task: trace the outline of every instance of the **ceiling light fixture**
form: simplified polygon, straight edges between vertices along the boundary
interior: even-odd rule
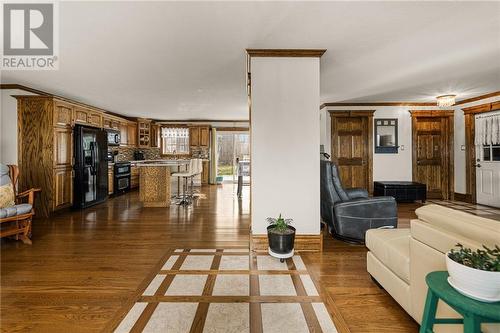
[[[436,97],[437,101],[437,106],[440,107],[449,107],[455,104],[455,101],[456,95],[450,94],[448,95],[444,95],[438,96]]]

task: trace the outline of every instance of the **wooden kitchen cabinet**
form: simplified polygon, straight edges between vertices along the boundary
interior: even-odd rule
[[[76,107],[74,110],[74,119],[75,123],[87,124],[88,122],[88,114],[87,110],[84,109],[79,107]]]
[[[201,184],[208,184],[209,182],[209,176],[210,174],[209,169],[210,171],[209,165],[209,161],[204,161],[203,160],[202,165]]]
[[[136,147],[137,145],[138,138],[137,135],[137,124],[134,122],[132,122],[128,124],[127,131],[127,138],[128,146],[131,147]]]
[[[54,127],[54,133],[53,137],[54,141],[54,145],[53,154],[54,154],[53,161],[53,167],[67,167],[72,165],[73,151],[73,131],[71,127]]]
[[[137,123],[138,135],[138,147],[143,148],[149,148],[151,145],[151,121],[146,119],[138,119]]]
[[[62,102],[54,102],[54,125],[57,126],[66,126],[71,127],[73,119],[73,107],[71,104]]]
[[[120,124],[119,120],[110,117],[104,116],[103,115],[102,121],[104,130],[105,129],[121,130],[120,129]]]
[[[208,147],[209,145],[209,127],[199,127],[199,146]]]
[[[120,146],[127,146],[128,144],[128,124],[126,123],[120,123],[120,128],[119,126],[120,134]]]
[[[190,137],[190,146],[197,146],[208,147],[210,142],[209,127],[207,126],[193,126],[188,129],[190,129],[189,133]]]
[[[160,126],[156,124],[151,124],[151,130],[150,134],[151,140],[151,148],[160,148]]]
[[[132,190],[133,189],[139,187],[139,167],[132,165],[131,168],[131,182],[130,186]]]
[[[74,122],[77,123],[89,126],[98,127],[102,127],[102,113],[100,112],[80,107],[75,107],[74,110]]]
[[[189,136],[190,146],[199,146],[200,138],[200,134],[199,127],[195,126],[189,128]]]
[[[114,190],[114,166],[112,165],[108,165],[108,195],[109,195],[113,194]]]
[[[55,168],[53,172],[54,185],[53,192],[53,210],[57,210],[71,206],[73,201],[73,171],[71,166],[69,167]]]
[[[89,110],[87,118],[88,124],[89,126],[102,127],[102,117],[101,113],[90,111]]]

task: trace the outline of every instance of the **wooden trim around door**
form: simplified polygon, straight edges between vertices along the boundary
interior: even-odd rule
[[[247,54],[251,57],[317,57],[321,57],[326,51],[326,49],[246,49]]]
[[[465,163],[466,167],[466,193],[465,195],[469,202],[473,203],[477,203],[476,186],[476,170],[475,166],[476,162],[475,135],[475,115],[492,111],[500,110],[500,101],[488,103],[462,109],[464,113],[465,133],[466,159]]]
[[[366,117],[368,120],[368,130],[367,137],[368,141],[367,154],[367,163],[368,183],[368,187],[367,189],[370,194],[373,193],[373,119],[375,110],[330,110],[331,124],[330,143],[331,141],[331,150],[330,152],[333,160],[334,153],[336,145],[334,138],[335,123],[334,118],[339,117]]]
[[[448,164],[447,173],[448,180],[447,197],[442,199],[454,199],[455,190],[454,177],[454,110],[409,110],[412,118],[412,180],[417,181],[416,171],[417,173],[417,152],[415,142],[417,141],[416,124],[417,118],[424,117],[448,118],[447,127],[447,132],[448,136],[447,141],[448,143],[446,152],[443,152],[446,156]]]

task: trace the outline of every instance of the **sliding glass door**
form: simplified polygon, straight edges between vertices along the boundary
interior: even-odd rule
[[[224,183],[236,183],[238,175],[238,166],[240,161],[249,161],[250,157],[250,140],[248,132],[217,131],[217,177],[222,177]],[[246,178],[244,181],[248,181]]]

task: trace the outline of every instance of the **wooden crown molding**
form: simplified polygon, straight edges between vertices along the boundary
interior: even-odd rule
[[[411,117],[441,117],[445,116],[452,117],[454,116],[454,110],[408,110],[411,115]]]
[[[326,49],[246,49],[247,54],[251,57],[316,57],[320,58],[326,51]]]
[[[500,110],[500,100],[496,102],[488,103],[474,106],[462,109],[465,115],[466,114],[475,114],[493,111]]]
[[[375,110],[329,110],[331,117],[354,117],[359,116],[357,117],[364,116],[373,116]]]
[[[22,90],[40,95],[47,96],[54,96],[54,95],[44,91],[38,90],[33,88],[18,84],[0,84],[0,89],[13,89]]]
[[[495,91],[497,92],[494,92],[486,94],[471,98],[462,100],[455,103],[455,105],[460,105],[469,103],[484,99],[493,97],[500,96],[500,91]]]
[[[320,105],[320,110],[326,107],[347,106],[425,106],[429,106],[433,107],[437,106],[436,102],[362,102],[356,103],[340,102],[336,103],[324,103]],[[475,97],[462,100],[455,103],[455,105],[460,105],[469,103],[493,97],[500,96],[500,91],[490,93],[486,94]]]
[[[436,106],[436,103],[420,102],[373,102],[347,103],[342,102],[338,103],[323,103],[320,107],[320,109],[327,107],[342,106],[340,107],[355,106],[409,106]]]

